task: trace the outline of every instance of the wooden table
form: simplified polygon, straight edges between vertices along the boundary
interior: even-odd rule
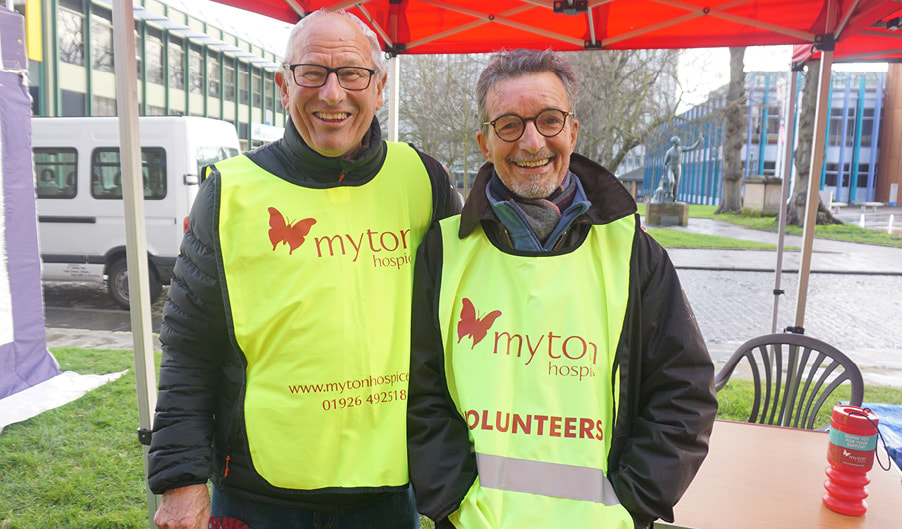
[[[882,470],[876,462],[868,474],[870,481],[867,513],[862,516],[847,516],[829,510],[821,501],[824,489],[828,433],[716,420],[711,440],[709,453],[698,474],[675,509],[675,526],[699,529],[765,529],[776,528],[799,529],[887,529],[902,528],[902,475],[894,465],[889,473]],[[888,457],[880,444],[881,457],[885,464]],[[658,523],[654,527],[669,528],[669,524]]]

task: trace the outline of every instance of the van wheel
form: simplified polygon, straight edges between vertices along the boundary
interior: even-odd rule
[[[126,309],[129,309],[128,280],[127,263],[125,258],[120,258],[110,266],[108,274],[108,292],[111,297],[117,304]],[[159,297],[162,291],[162,286],[153,269],[149,269],[150,304],[153,304]]]

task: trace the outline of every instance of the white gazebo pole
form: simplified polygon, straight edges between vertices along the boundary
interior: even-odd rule
[[[393,56],[389,61],[389,79],[388,79],[390,103],[389,108],[388,139],[393,142],[397,142],[399,138],[399,109],[400,89],[399,85],[400,71],[400,61],[401,55],[398,54]]]
[[[825,155],[825,135],[827,120],[830,114],[831,106],[829,98],[833,52],[832,50],[822,50],[821,55],[818,82],[818,90],[815,117],[815,125],[809,175],[803,234],[803,242],[799,275],[797,303],[795,322],[796,331],[804,332],[804,319],[809,277],[819,198],[819,183]]]
[[[146,245],[146,239],[137,98],[137,71],[135,50],[133,9],[132,0],[114,0],[113,7],[114,55],[116,75],[117,105],[120,133],[120,155],[125,217],[127,262],[131,329],[133,338],[135,370],[139,419],[139,437],[142,441],[146,478],[148,446],[145,442],[152,428],[152,418],[156,403],[156,388],[148,276],[149,272]],[[147,489],[148,527],[155,528],[152,518],[159,505],[158,498]]]
[[[791,69],[787,98],[787,110],[785,116],[784,152],[783,161],[781,195],[779,211],[779,220],[777,258],[775,270],[774,297],[774,302],[772,322],[772,333],[776,333],[776,328],[780,295],[784,293],[781,287],[782,265],[783,260],[787,207],[792,167],[792,157],[795,133],[796,94],[797,82],[797,72]]]

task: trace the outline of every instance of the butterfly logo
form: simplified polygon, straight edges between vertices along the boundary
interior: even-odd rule
[[[457,326],[458,336],[458,344],[464,336],[468,336],[472,338],[473,342],[471,349],[486,337],[488,331],[496,319],[502,314],[498,309],[488,313],[481,318],[477,318],[477,313],[473,304],[468,298],[462,298],[462,305],[461,316]]]
[[[284,218],[282,214],[275,207],[269,207],[268,211],[270,215],[269,223],[270,225],[269,234],[269,238],[273,246],[273,252],[279,243],[287,244],[290,249],[289,254],[302,245],[312,225],[316,223],[316,220],[312,218],[303,219],[292,224]]]

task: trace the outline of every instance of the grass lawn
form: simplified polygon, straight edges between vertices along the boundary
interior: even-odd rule
[[[138,417],[132,351],[110,351],[63,348],[53,350],[63,370],[72,370],[82,374],[103,374],[130,369],[121,377],[65,406],[45,412],[27,421],[6,427],[0,435],[0,526],[4,529],[49,529],[53,528],[116,529],[147,527],[142,448],[137,441]]]
[[[845,223],[840,225],[818,225],[815,230],[815,237],[850,242],[888,246],[902,247],[902,233],[888,234],[884,231],[863,228],[855,224]],[[720,220],[753,229],[772,232],[776,233],[779,227],[778,220],[774,217],[756,217],[733,214],[714,214],[718,206],[694,205],[689,205],[689,212],[690,218],[704,218]],[[664,228],[648,230],[664,247],[692,248],[746,248],[740,245],[745,241],[736,242],[736,246],[705,246],[709,242],[704,239],[697,241],[688,241],[677,239],[674,246],[668,245],[670,234],[664,235],[656,232],[662,231],[675,232]],[[801,227],[790,225],[786,225],[786,234],[802,236],[803,231]],[[646,204],[638,204],[639,212],[644,218]],[[698,246],[688,246],[679,244],[702,244]]]
[[[8,426],[0,436],[0,529],[142,529],[147,527],[142,451],[135,434],[138,424],[132,351],[110,351],[61,348],[53,351],[64,370],[71,370],[84,374],[101,374],[130,369],[128,373],[68,405],[44,413],[25,422]],[[746,404],[751,399],[751,383],[743,380],[733,380],[719,395],[721,406],[718,417],[743,421],[750,412]],[[866,401],[902,404],[902,388],[868,386],[865,392]],[[433,525],[424,518],[424,528],[429,529]]]
[[[666,248],[687,248],[752,249],[776,250],[777,246],[773,244],[716,236],[662,228],[648,228],[648,233],[659,243]]]

